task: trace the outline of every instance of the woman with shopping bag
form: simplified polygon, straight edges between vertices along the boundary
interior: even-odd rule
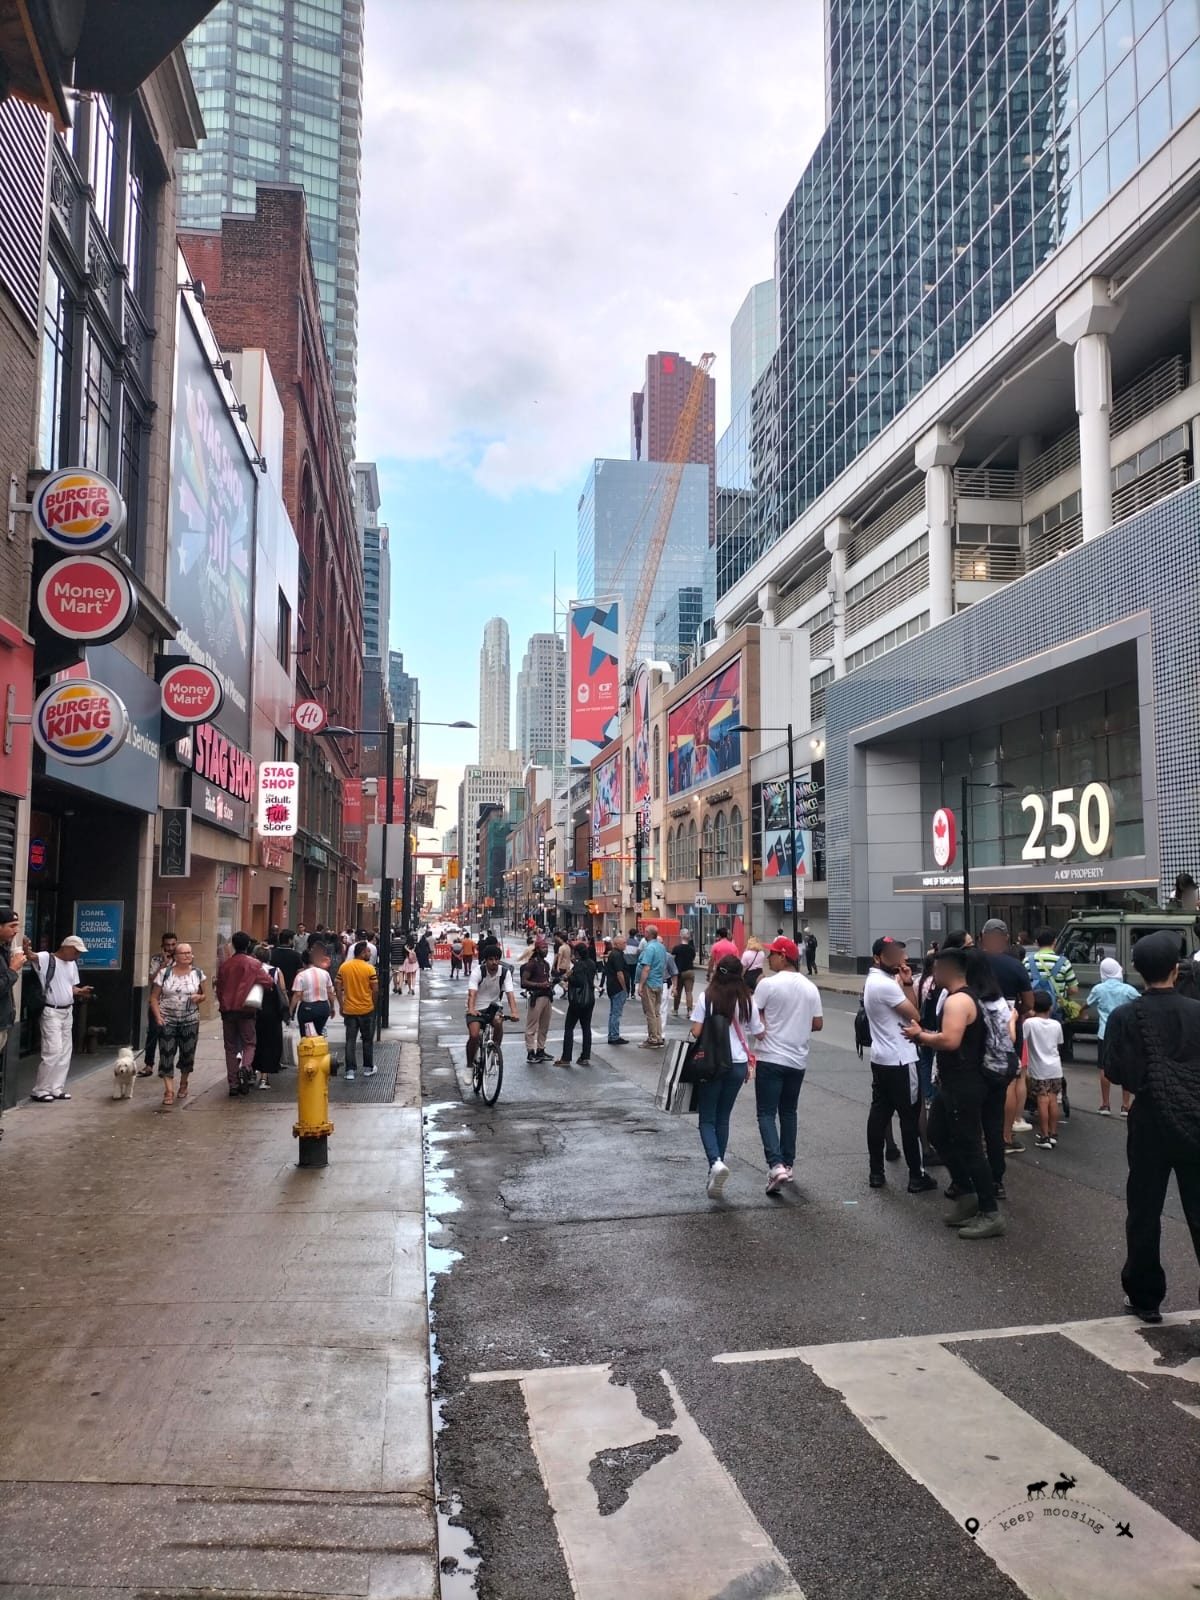
[[[731,1173],[724,1159],[727,1148],[732,1110],[742,1086],[752,1074],[754,1065],[749,1039],[762,1037],[764,1027],[756,1004],[747,984],[740,959],[736,954],[723,956],[714,969],[710,983],[696,1003],[691,1016],[694,1047],[689,1065],[690,1075],[699,1085],[699,1132],[709,1165],[706,1192],[711,1199],[720,1198]]]

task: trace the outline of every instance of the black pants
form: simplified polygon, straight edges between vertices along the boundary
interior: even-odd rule
[[[893,1113],[898,1117],[904,1157],[911,1177],[919,1177],[923,1171],[919,1135],[920,1094],[913,1092],[916,1066],[879,1064],[871,1061],[872,1096],[867,1125],[867,1140],[870,1170],[883,1172],[885,1139]]]
[[[1010,1080],[994,1073],[984,1072],[984,1097],[981,1115],[983,1134],[988,1162],[995,1185],[1003,1184],[1006,1168],[1004,1137],[1004,1116],[1007,1091]]]
[[[348,1070],[357,1071],[357,1040],[361,1038],[362,1044],[363,1066],[367,1069],[374,1069],[375,1011],[361,1014],[344,1013],[346,1048],[346,1065]]]
[[[1126,1224],[1127,1256],[1122,1272],[1122,1287],[1132,1303],[1139,1308],[1157,1308],[1166,1294],[1166,1280],[1160,1257],[1161,1218],[1171,1173],[1175,1172],[1182,1206],[1196,1256],[1200,1262],[1200,1157],[1173,1149],[1148,1099],[1139,1094],[1130,1109],[1127,1128],[1128,1176],[1126,1190],[1127,1212]]]
[[[569,1000],[566,1015],[564,1037],[561,1059],[571,1061],[573,1053],[575,1025],[579,1024],[581,1028],[581,1061],[590,1059],[592,1042],[591,1023],[594,1002],[580,1006]]]
[[[983,1151],[983,1109],[988,1090],[982,1071],[963,1070],[939,1076],[939,1092],[929,1108],[928,1129],[930,1141],[942,1156],[954,1182],[963,1190],[977,1194],[980,1211],[991,1212],[996,1209],[995,1179]]]
[[[152,1013],[148,1009],[147,1017],[144,1058],[146,1067],[153,1067],[160,1033],[160,1028]]]

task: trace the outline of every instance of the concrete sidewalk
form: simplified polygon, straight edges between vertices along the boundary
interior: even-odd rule
[[[419,1066],[416,1000],[393,1001],[393,1028],[379,1049],[399,1061],[394,1096],[386,1105],[352,1098],[377,1080],[339,1086],[327,1170],[296,1169],[294,1072],[282,1073],[271,1090],[229,1100],[217,1029],[206,1024],[189,1102],[162,1111],[158,1080],[137,1080],[132,1102],[113,1102],[111,1072],[71,1080],[71,1102],[22,1106],[7,1115],[0,1153],[0,1592],[37,1600],[53,1597],[229,1594],[431,1600],[438,1592],[429,1393]]]

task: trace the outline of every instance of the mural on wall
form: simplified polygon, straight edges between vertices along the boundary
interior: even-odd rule
[[[668,793],[672,796],[680,795],[699,785],[737,769],[741,763],[741,735],[734,731],[742,720],[740,697],[741,656],[729,663],[668,713]]]

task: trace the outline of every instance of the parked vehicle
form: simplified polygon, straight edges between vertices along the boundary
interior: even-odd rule
[[[1138,940],[1152,933],[1165,930],[1179,934],[1181,960],[1191,959],[1200,948],[1200,919],[1194,913],[1154,909],[1130,911],[1114,908],[1080,911],[1064,925],[1055,942],[1055,951],[1066,957],[1075,971],[1080,991],[1079,1000],[1083,1004],[1090,989],[1100,981],[1099,964],[1105,958],[1114,958],[1120,962],[1128,982],[1138,988],[1142,987],[1141,980],[1132,965],[1131,950]],[[1095,1018],[1085,1012],[1075,1030],[1077,1034],[1095,1034]]]

